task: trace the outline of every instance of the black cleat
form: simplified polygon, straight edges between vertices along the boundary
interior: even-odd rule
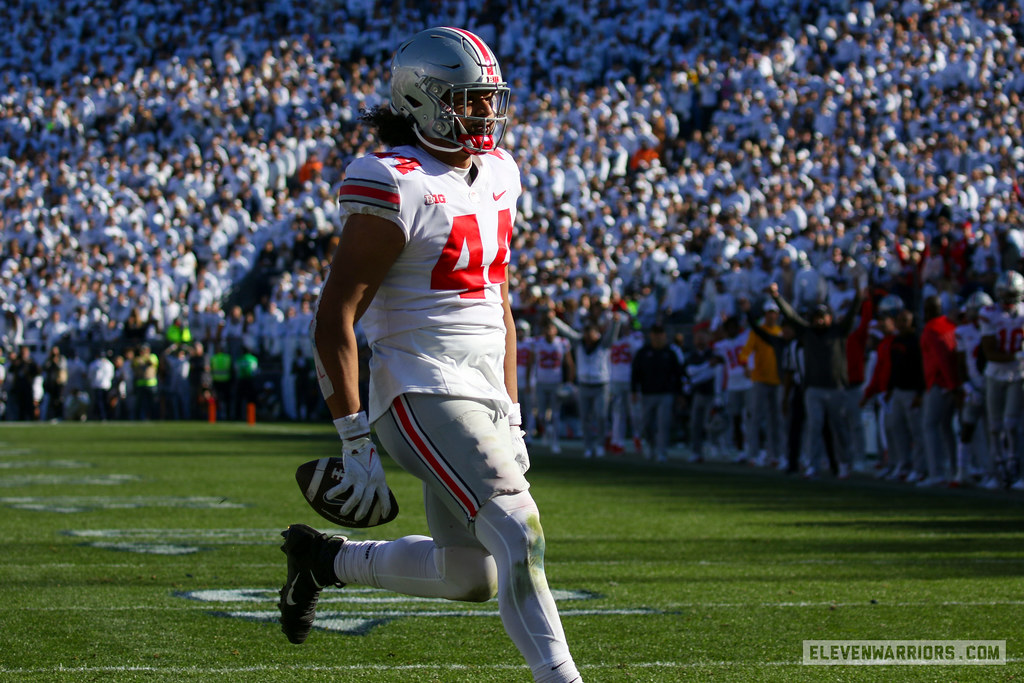
[[[287,556],[287,580],[280,592],[279,608],[281,613],[280,620],[282,630],[292,644],[301,644],[306,640],[313,626],[317,602],[322,589],[329,585],[340,587],[346,585],[336,579],[333,567],[335,557],[345,541],[346,537],[323,534],[304,524],[295,524],[280,534],[286,539],[281,549]]]

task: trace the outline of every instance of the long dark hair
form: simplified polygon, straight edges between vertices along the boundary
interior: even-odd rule
[[[417,145],[418,141],[413,128],[413,123],[411,119],[392,111],[388,105],[378,105],[370,109],[361,109],[360,114],[360,120],[374,128],[379,139],[386,145],[390,147],[402,145]]]

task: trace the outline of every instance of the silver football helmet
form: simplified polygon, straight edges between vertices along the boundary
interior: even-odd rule
[[[1024,276],[1017,272],[1012,270],[1008,270],[1000,274],[997,279],[994,287],[996,298],[1000,303],[1007,304],[1015,304],[1024,301]]]
[[[420,32],[401,45],[394,54],[391,65],[391,107],[393,111],[411,118],[421,142],[444,151],[464,150],[474,155],[492,151],[497,147],[506,127],[510,91],[504,81],[495,55],[482,39],[467,30],[449,27],[437,27]],[[469,106],[481,96],[492,94],[491,116],[474,115]],[[424,141],[424,136],[443,139],[453,144],[451,150]]]
[[[890,317],[895,316],[906,307],[903,301],[898,295],[890,294],[881,299],[878,305],[877,314],[879,318]]]
[[[993,304],[993,300],[986,292],[979,290],[970,295],[964,305],[963,312],[971,319],[977,318],[980,311],[984,308]]]

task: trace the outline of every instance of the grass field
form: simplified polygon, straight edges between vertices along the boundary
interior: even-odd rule
[[[569,453],[558,458],[536,452],[530,477],[547,537],[547,571],[577,663],[587,681],[1017,681],[1024,679],[1024,497],[980,492],[921,490],[871,481],[809,482],[731,466],[650,466],[633,458],[585,461]],[[275,602],[285,573],[278,532],[291,521],[321,526],[298,492],[291,473],[302,461],[338,451],[331,425],[84,424],[0,425],[0,681],[414,681],[530,681],[529,672],[503,631],[493,602],[479,605],[414,600],[359,587],[324,593],[319,624],[304,646],[290,646],[278,629]],[[806,666],[801,663],[804,639],[1007,640],[1006,666]],[[392,466],[388,478],[404,508],[396,522],[370,532],[378,538],[425,532],[418,482]]]

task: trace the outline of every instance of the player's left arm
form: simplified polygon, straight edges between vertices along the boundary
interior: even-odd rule
[[[517,353],[517,338],[508,289],[508,268],[506,265],[506,275],[505,280],[501,285],[501,290],[504,322],[506,331],[505,340],[505,354],[503,368],[506,390],[513,404],[509,417],[509,422],[512,450],[516,461],[524,474],[528,471],[530,464],[527,448],[525,442],[525,432],[522,428],[523,419],[518,398]]]
[[[367,214],[354,214],[347,219],[332,260],[331,269],[321,291],[311,331],[313,349],[321,390],[342,442],[344,474],[339,484],[326,492],[326,499],[343,499],[339,514],[373,520],[386,519],[391,511],[390,493],[379,457],[370,437],[370,426],[360,404],[358,388],[358,347],[354,326],[365,312],[385,277],[405,246],[405,235],[397,224],[387,219]],[[347,500],[341,498],[347,490]]]
[[[503,369],[504,373],[504,381],[509,397],[513,403],[518,403],[517,358],[517,339],[513,314],[511,308],[508,285],[508,267],[506,266],[506,279],[501,285],[501,290],[504,322],[506,331],[505,338],[505,353]]]
[[[405,238],[400,228],[390,220],[367,214],[356,214],[349,217],[342,232],[315,311],[315,324],[312,329],[315,358],[319,365],[321,390],[333,420],[357,413],[360,409],[358,386],[358,349],[355,331],[355,325],[368,307],[381,283],[405,246]]]

